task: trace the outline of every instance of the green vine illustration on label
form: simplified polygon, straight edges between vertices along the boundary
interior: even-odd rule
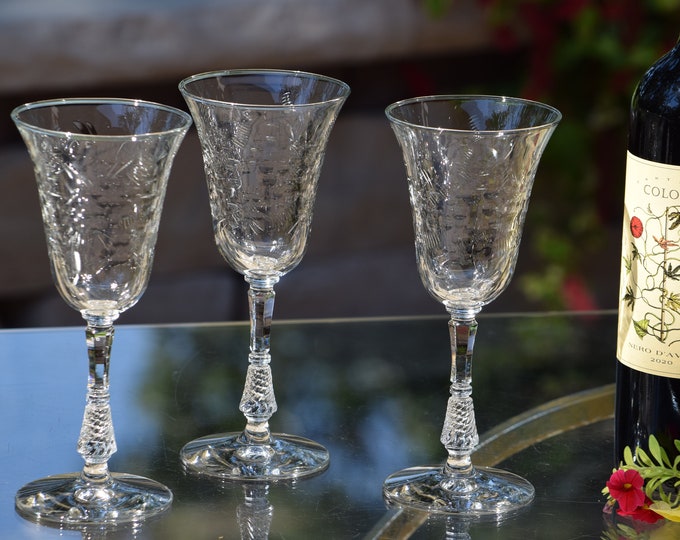
[[[670,343],[680,340],[672,335],[680,331],[680,254],[680,206],[669,206],[660,214],[654,214],[650,206],[645,210],[638,208],[630,221],[629,232],[631,238],[628,253],[622,257],[628,280],[622,303],[632,312],[635,332],[640,339],[650,336],[662,343]]]

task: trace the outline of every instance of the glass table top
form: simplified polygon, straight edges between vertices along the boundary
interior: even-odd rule
[[[179,449],[191,439],[208,434],[242,430],[245,421],[238,409],[246,371],[249,336],[247,323],[156,326],[117,326],[111,365],[111,400],[118,450],[109,462],[111,471],[144,475],[165,483],[175,493],[172,509],[158,518],[123,530],[70,531],[54,529],[22,519],[14,510],[14,492],[25,483],[43,476],[81,470],[82,461],[75,448],[82,418],[87,377],[84,328],[0,330],[0,537],[17,540],[40,538],[239,539],[467,538],[454,535],[461,526],[472,539],[601,538],[606,530],[601,490],[613,467],[613,391],[616,314],[609,313],[481,315],[472,373],[477,422],[482,442],[472,461],[481,464],[497,464],[529,479],[536,488],[536,499],[526,511],[505,521],[464,524],[386,508],[380,489],[385,476],[403,467],[443,462],[445,454],[439,438],[449,392],[450,350],[446,317],[318,321],[277,321],[272,328],[272,366],[278,409],[270,422],[272,430],[311,438],[329,448],[332,464],[322,475],[296,482],[266,485],[220,482],[184,473],[178,458]]]

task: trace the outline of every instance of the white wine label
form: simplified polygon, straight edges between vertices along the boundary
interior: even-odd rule
[[[661,164],[638,158],[629,152],[627,157],[618,326],[617,357],[624,364],[639,371],[662,376],[680,378],[680,166]]]

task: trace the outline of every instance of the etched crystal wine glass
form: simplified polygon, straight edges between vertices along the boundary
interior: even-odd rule
[[[138,301],[147,286],[167,182],[173,159],[191,123],[191,117],[186,112],[158,104],[134,100],[93,98],[53,100],[25,104],[12,111],[12,117],[25,142],[34,166],[52,273],[57,289],[67,304],[80,312],[85,320],[89,367],[85,411],[77,447],[85,463],[81,472],[51,476],[31,482],[16,492],[15,505],[20,514],[33,520],[67,526],[106,525],[140,521],[170,507],[172,492],[160,483],[135,475],[109,472],[107,462],[116,449],[109,399],[109,367],[115,320]]]
[[[396,102],[386,109],[386,114],[403,153],[413,216],[417,264],[424,286],[448,310],[452,356],[451,387],[441,439],[449,455],[443,466],[409,468],[390,475],[384,483],[383,494],[389,504],[435,512],[470,516],[499,515],[518,510],[533,500],[534,488],[530,483],[517,475],[496,469],[473,467],[470,456],[478,441],[473,407],[471,377],[473,347],[477,330],[476,316],[484,306],[499,296],[508,284],[514,271],[524,222],[534,178],[543,150],[561,118],[559,111],[545,104],[514,98],[487,96],[430,96]]]
[[[329,464],[328,451],[316,442],[297,436],[270,432],[269,420],[277,409],[270,365],[270,332],[275,296],[274,287],[281,277],[297,266],[303,256],[310,228],[317,184],[328,138],[336,118],[349,93],[349,87],[343,82],[327,77],[303,72],[276,70],[234,70],[199,74],[183,80],[179,87],[194,118],[202,148],[216,243],[223,258],[247,280],[251,326],[249,364],[239,409],[247,419],[244,431],[205,436],[186,444],[181,451],[181,460],[187,470],[216,477],[249,480],[279,480],[303,477],[323,471]]]

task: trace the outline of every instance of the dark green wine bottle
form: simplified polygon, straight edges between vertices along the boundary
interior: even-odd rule
[[[672,441],[680,438],[680,142],[680,40],[674,48],[654,64],[641,79],[632,98],[630,114],[622,252],[621,286],[619,300],[619,331],[617,351],[615,434],[616,465],[621,460],[625,446],[646,448],[650,435],[654,435],[672,458],[678,454]]]

